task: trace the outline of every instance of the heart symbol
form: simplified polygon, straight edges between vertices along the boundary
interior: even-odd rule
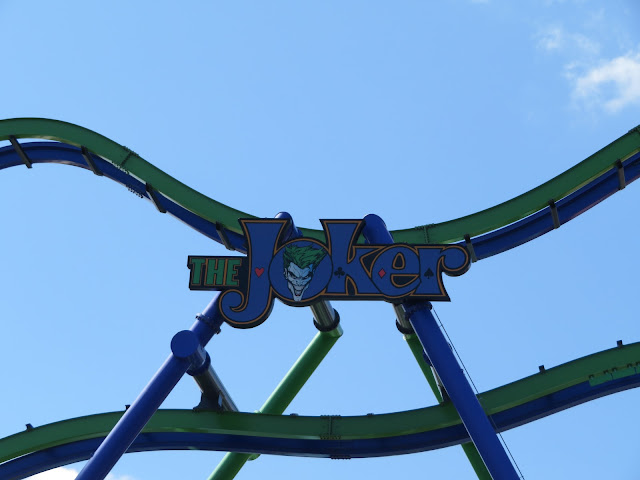
[[[260,277],[264,272],[264,268],[257,268],[257,266],[254,270],[257,277]]]

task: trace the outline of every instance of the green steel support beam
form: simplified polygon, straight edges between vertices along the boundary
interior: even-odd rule
[[[338,326],[333,330],[326,332],[318,332],[314,338],[263,405],[256,413],[263,414],[281,415],[286,409],[343,333],[342,328]],[[253,460],[258,456],[247,454],[228,452],[208,478],[208,480],[232,480],[248,460]]]
[[[479,480],[493,480],[484,463],[476,447],[472,442],[468,442],[461,445],[467,457]]]
[[[434,375],[431,368],[424,359],[423,354],[423,348],[415,334],[405,334],[403,336],[411,350],[413,355],[424,375],[434,395],[438,401],[438,403],[443,403],[444,400],[439,389]]]
[[[405,334],[404,338],[409,346],[419,366],[428,382],[431,389],[439,403],[443,403],[444,400],[437,384],[435,377],[431,368],[424,359],[423,354],[423,348],[415,334]],[[479,480],[493,480],[480,456],[475,446],[471,441],[461,445],[467,457]]]

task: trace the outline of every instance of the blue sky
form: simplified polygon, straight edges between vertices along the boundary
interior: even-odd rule
[[[640,39],[636,30],[640,9],[635,2],[547,1],[351,2],[62,2],[0,0],[2,56],[0,118],[47,117],[82,125],[131,148],[148,161],[197,190],[235,208],[266,218],[288,210],[300,226],[319,228],[319,218],[358,218],[376,212],[392,230],[457,218],[514,197],[568,169],[640,123]],[[132,402],[168,354],[172,334],[190,326],[194,317],[209,301],[210,293],[188,291],[186,257],[191,254],[226,255],[225,250],[116,185],[80,169],[38,164],[31,170],[12,168],[0,173],[0,318],[4,326],[0,344],[3,378],[0,436],[70,417],[117,410]],[[540,239],[472,266],[467,275],[446,281],[453,302],[435,306],[479,390],[484,391],[587,354],[640,339],[635,302],[636,288],[639,186],[632,185],[584,215]],[[392,308],[384,303],[336,303],[346,333],[287,411],[310,415],[382,413],[422,407],[436,402],[394,324]],[[525,478],[638,478],[636,414],[640,391],[627,391],[571,409],[503,434]],[[208,346],[216,369],[241,410],[257,410],[315,333],[309,311],[277,305],[269,321],[247,332],[226,327]],[[247,465],[237,478],[336,478],[434,475],[443,478],[475,478],[460,447],[414,455],[343,462],[265,456]],[[115,467],[113,480],[206,478],[223,454],[214,451],[129,454]],[[199,401],[195,384],[186,377],[163,406],[189,409]],[[68,480],[81,465],[38,476],[39,480]]]

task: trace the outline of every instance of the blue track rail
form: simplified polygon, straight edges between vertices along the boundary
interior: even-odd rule
[[[521,220],[489,233],[470,239],[475,257],[480,260],[499,254],[535,239],[557,228],[575,218],[609,197],[623,188],[620,175],[623,175],[625,186],[640,177],[640,153],[636,153],[624,162],[620,171],[613,169],[591,181],[579,189],[550,206],[531,215]],[[457,245],[469,247],[464,241]]]
[[[224,228],[220,229],[213,223],[198,216],[157,192],[150,193],[146,189],[146,185],[127,172],[96,155],[86,152],[90,157],[96,168],[103,176],[121,184],[137,195],[154,203],[159,210],[163,209],[169,214],[180,220],[195,230],[213,240],[224,245],[226,243],[230,248],[246,254],[246,248],[244,237]],[[21,144],[22,149],[28,156],[31,164],[48,163],[71,165],[92,171],[91,166],[86,161],[81,148],[58,142],[30,142]],[[12,146],[0,148],[0,170],[15,166],[24,166],[22,159]]]
[[[621,189],[621,178],[618,170],[613,169],[594,179],[573,193],[558,201],[554,204],[521,220],[489,233],[458,243],[468,249],[475,260],[481,260],[514,248],[547,233],[571,220],[596,205]],[[244,237],[198,216],[157,192],[147,192],[145,184],[131,175],[96,155],[86,152],[99,172],[104,176],[123,185],[136,194],[151,201],[159,210],[163,210],[209,238],[239,252],[246,253],[246,247]],[[20,145],[33,164],[42,163],[54,163],[72,165],[93,171],[80,148],[59,142],[28,142]],[[625,186],[640,178],[640,153],[636,153],[621,164]],[[0,148],[0,169],[16,166],[24,166],[23,161],[12,145]]]
[[[226,434],[172,432],[140,433],[126,453],[166,450],[195,450],[249,452],[267,454],[333,458],[362,458],[414,453],[442,448],[471,441],[463,425],[458,425],[410,435],[352,440],[324,440],[263,437]],[[498,432],[505,431],[586,402],[608,395],[640,386],[640,374],[637,374],[593,386],[586,381],[490,416]],[[0,477],[4,480],[19,480],[43,471],[90,458],[105,437],[100,437],[65,444],[28,454],[0,465]]]

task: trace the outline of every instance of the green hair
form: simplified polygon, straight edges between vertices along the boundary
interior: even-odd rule
[[[300,247],[293,245],[285,247],[283,258],[283,262],[286,269],[291,262],[302,269],[311,266],[311,270],[315,270],[315,269],[326,255],[326,250],[314,248],[311,245]]]

